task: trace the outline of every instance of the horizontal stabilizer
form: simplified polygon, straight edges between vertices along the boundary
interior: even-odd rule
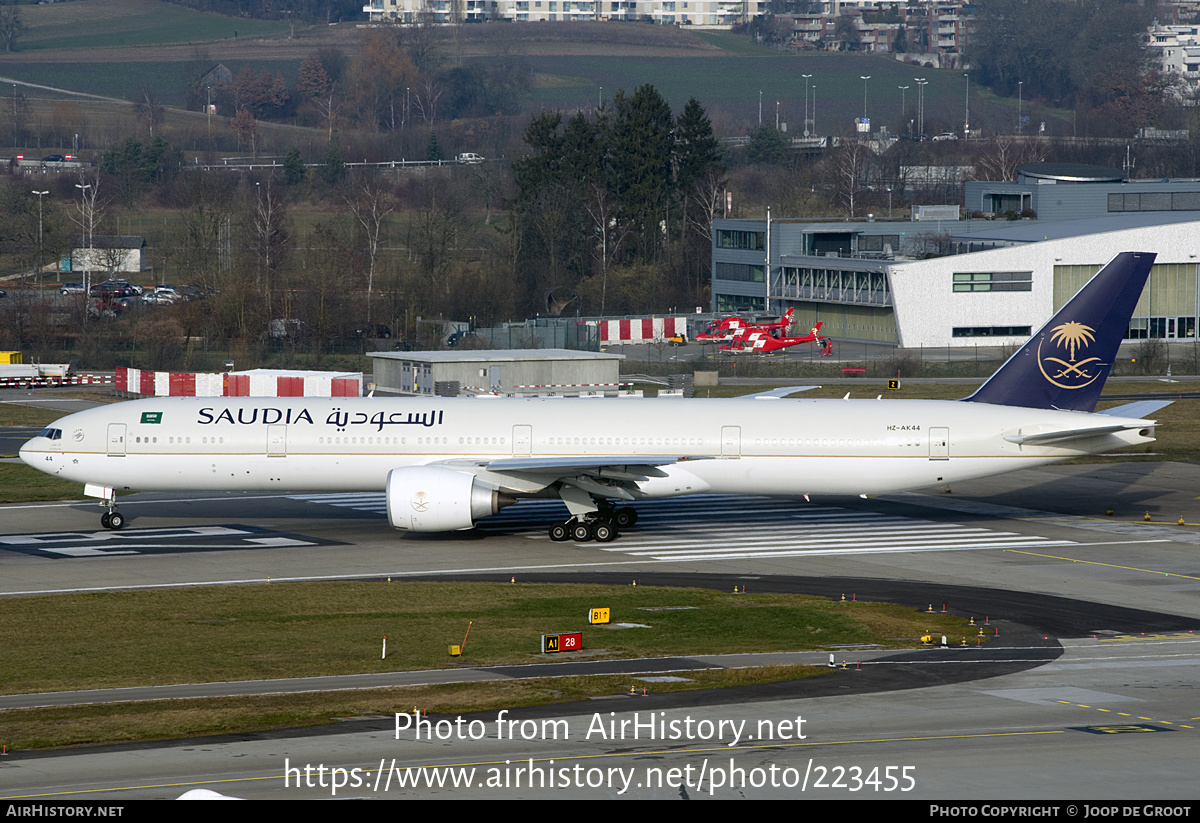
[[[1143,400],[1096,412],[1100,414],[1116,417],[1140,419],[1148,417],[1173,402],[1173,400]]]
[[[1066,429],[1051,431],[1039,431],[1027,433],[1022,432],[1004,436],[1004,440],[1020,445],[1044,445],[1059,444],[1069,441],[1087,438],[1124,431],[1153,427],[1153,421],[1142,420],[1125,423],[1074,429]]]

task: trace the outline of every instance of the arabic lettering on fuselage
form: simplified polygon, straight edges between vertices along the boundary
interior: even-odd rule
[[[336,426],[339,431],[344,431],[347,426],[368,424],[376,426],[377,431],[382,431],[385,426],[392,425],[418,425],[429,427],[441,424],[443,412],[434,410],[427,413],[397,412],[386,414],[381,411],[369,416],[366,412],[349,413],[334,407],[326,420],[326,424]]]
[[[222,409],[218,412],[214,406],[199,409],[198,423],[205,425],[225,423],[246,425],[261,424],[295,424],[302,423],[315,424],[307,408],[295,409],[289,408],[283,409],[272,407],[254,408]],[[443,424],[443,412],[436,410],[425,412],[376,412],[372,414],[365,412],[350,412],[334,407],[324,422],[328,425],[335,426],[340,431],[349,426],[370,425],[381,431],[388,425],[415,425],[430,427]]]

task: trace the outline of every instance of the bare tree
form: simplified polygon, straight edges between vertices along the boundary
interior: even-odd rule
[[[20,17],[19,9],[14,0],[0,7],[0,38],[4,43],[6,52],[13,52],[16,48],[16,42],[24,31],[24,25]]]
[[[249,109],[244,108],[239,110],[229,123],[239,138],[239,147],[241,141],[249,141],[252,151],[252,156],[256,158],[257,154],[257,146],[258,130],[256,121]]]
[[[345,198],[347,204],[362,230],[368,258],[368,272],[366,314],[367,323],[372,320],[371,298],[373,290],[381,232],[385,220],[397,207],[390,190],[381,177],[364,176],[356,190],[354,196]]]
[[[273,290],[278,273],[282,270],[286,255],[290,246],[291,236],[288,226],[285,206],[272,185],[273,178],[269,177],[264,184],[256,184],[255,200],[251,207],[250,226],[255,252],[255,285],[263,290],[264,304],[269,314],[273,314]]]
[[[855,214],[856,197],[865,177],[868,165],[873,155],[866,142],[859,140],[843,140],[841,145],[832,158],[832,170],[836,188],[836,199],[846,206],[848,217],[853,218]]]
[[[103,203],[99,200],[100,176],[98,172],[88,175],[80,172],[79,181],[75,186],[79,190],[80,200],[75,204],[76,210],[72,216],[73,220],[79,228],[83,245],[87,250],[84,254],[85,287],[90,288],[90,275],[92,267],[95,263],[93,248],[95,230],[102,220],[104,211]]]
[[[143,83],[140,88],[134,106],[138,119],[147,123],[150,141],[154,140],[154,129],[156,124],[161,124],[165,115],[165,110],[157,94],[152,90],[148,84]]]
[[[1011,136],[1000,135],[989,142],[977,161],[980,179],[992,181],[1012,181],[1016,179],[1016,166],[1026,163],[1043,161],[1047,155],[1048,145],[1040,140],[1019,140]]]
[[[328,139],[332,141],[332,126],[334,118],[340,109],[340,103],[337,99],[338,84],[330,78],[318,55],[313,54],[301,63],[298,76],[298,89],[310,99],[327,122],[328,132]]]

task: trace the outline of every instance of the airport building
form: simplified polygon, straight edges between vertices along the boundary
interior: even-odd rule
[[[406,352],[370,352],[377,389],[384,392],[423,397],[477,395],[528,396],[571,396],[615,394],[619,389],[619,369],[625,355],[559,349],[501,349],[497,350]]]
[[[1017,166],[1016,182],[970,181],[964,184],[966,210],[1000,217],[1033,215],[1040,221],[1075,220],[1121,214],[1154,212],[1158,213],[1200,211],[1200,179],[1127,180],[1120,169],[1073,163],[1032,163]]]
[[[777,314],[795,308],[794,328],[806,328],[824,320],[823,331],[835,338],[896,343],[904,347],[998,346],[1022,343],[1111,258],[1121,251],[1155,252],[1158,256],[1126,337],[1197,341],[1196,317],[1200,316],[1200,210],[1157,212],[1127,211],[1093,219],[1056,221],[924,220],[818,221],[745,219],[713,221],[712,309],[718,312],[752,311]]]
[[[439,25],[450,25],[458,18],[463,22],[510,21],[562,22],[567,21],[645,21],[660,25],[681,25],[728,28],[762,14],[764,0],[691,0],[687,2],[671,0],[464,0],[457,9],[451,0],[370,0],[362,9],[371,22],[412,25],[426,21]]]

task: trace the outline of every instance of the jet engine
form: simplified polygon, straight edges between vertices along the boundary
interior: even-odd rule
[[[477,519],[495,514],[505,506],[513,504],[516,500],[482,484],[471,473],[440,466],[419,466],[393,469],[387,474],[386,497],[389,520],[393,528],[421,532],[439,532],[472,528]]]

